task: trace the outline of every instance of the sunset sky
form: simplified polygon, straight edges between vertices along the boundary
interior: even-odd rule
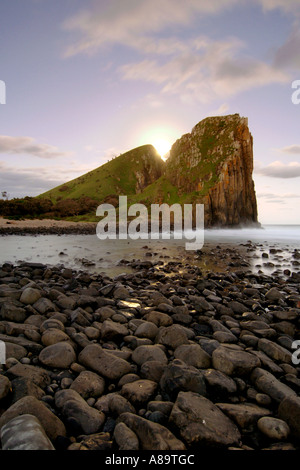
[[[162,140],[172,144],[206,116],[238,113],[249,118],[249,127],[254,139],[255,180],[260,222],[265,223],[300,224],[300,105],[292,104],[292,82],[300,79],[300,0],[84,0],[10,0],[1,2],[0,31],[0,80],[6,84],[6,104],[0,104],[0,191],[7,191],[11,197],[34,196],[99,166],[114,156],[143,144],[155,144]]]

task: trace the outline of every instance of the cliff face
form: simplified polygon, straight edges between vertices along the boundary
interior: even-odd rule
[[[176,141],[172,147],[165,171],[165,176],[178,190],[178,197],[186,203],[203,203],[205,207],[205,226],[232,226],[240,224],[257,224],[257,210],[256,197],[252,178],[253,166],[253,140],[248,127],[248,119],[235,115],[212,117],[205,119],[195,126],[190,134],[186,134]]]
[[[133,165],[133,171],[136,181],[135,190],[137,194],[141,193],[146,187],[157,180],[162,174],[164,167],[164,162],[158,154],[154,147],[151,145],[146,145],[137,149],[138,150],[144,149],[143,150],[136,163],[136,165]],[[132,159],[132,163],[134,163],[135,156],[133,154]]]

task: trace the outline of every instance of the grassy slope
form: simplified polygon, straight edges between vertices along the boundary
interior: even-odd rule
[[[135,194],[135,190],[137,181],[134,171],[136,171],[143,168],[143,163],[141,157],[147,153],[153,152],[153,146],[142,146],[125,153],[92,171],[85,174],[65,184],[59,186],[38,196],[44,198],[49,198],[54,202],[60,199],[78,199],[84,195],[100,202],[109,195],[117,194],[122,194],[126,195]]]

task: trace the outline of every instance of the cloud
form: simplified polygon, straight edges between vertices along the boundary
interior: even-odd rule
[[[0,153],[11,154],[28,154],[39,158],[46,159],[53,159],[53,158],[70,156],[72,152],[62,152],[56,147],[46,144],[40,144],[36,143],[34,138],[28,137],[15,137],[3,135],[0,135]]]
[[[299,46],[300,42],[300,26],[299,21],[294,23],[290,36],[287,39],[285,43],[280,47],[278,49],[275,54],[274,61],[275,66],[279,68],[282,67],[288,68],[299,69],[300,67],[300,50]]]
[[[257,198],[262,198],[270,200],[277,199],[296,199],[300,198],[300,194],[290,193],[281,194],[269,193],[258,193],[256,194]]]
[[[260,162],[255,162],[254,168],[254,172],[258,175],[268,176],[270,177],[286,179],[300,177],[300,162],[291,162],[287,164],[283,163],[279,161],[275,161],[266,166],[262,166]]]
[[[266,11],[277,9],[279,9],[285,12],[299,13],[300,12],[300,8],[299,1],[297,0],[258,0],[258,2],[263,8]]]
[[[72,162],[69,168],[63,166],[39,167],[34,167],[22,168],[10,166],[4,162],[0,162],[0,191],[4,191],[7,190],[11,198],[14,197],[35,196],[40,194],[65,182],[77,177],[95,168],[95,166],[88,166]]]
[[[189,0],[189,2],[182,2],[182,0],[144,0],[125,0],[112,0],[106,3],[102,2],[93,8],[82,10],[64,21],[62,29],[79,35],[79,39],[65,49],[65,56],[71,56],[80,53],[94,54],[100,47],[113,44],[121,44],[136,48],[151,48],[151,41],[149,41],[149,35],[165,30],[169,26],[183,25],[187,26],[195,19],[195,15],[207,15],[214,14],[237,4],[239,0],[211,0],[207,2],[196,0]],[[173,47],[171,42],[168,38],[167,42],[160,42],[160,54],[167,44]]]
[[[213,41],[206,37],[202,37],[183,42],[181,52],[165,57],[147,58],[141,61],[124,65],[119,68],[119,72],[123,80],[140,80],[160,86],[162,94],[179,96],[183,102],[210,102],[216,99],[227,98],[249,89],[276,83],[284,83],[289,82],[290,78],[285,72],[263,62],[241,54],[245,46],[241,41],[235,38],[228,38],[221,41]]]
[[[278,149],[274,149],[277,151],[281,151],[279,152],[286,153],[296,155],[300,155],[300,145],[290,145],[292,146],[288,146]]]

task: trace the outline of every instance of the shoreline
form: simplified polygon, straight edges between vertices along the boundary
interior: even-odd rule
[[[39,440],[39,432],[46,433],[50,444],[56,450],[169,450],[195,451],[195,444],[200,451],[209,450],[300,450],[300,421],[293,418],[300,414],[300,368],[292,362],[292,342],[299,337],[300,302],[299,275],[292,274],[284,280],[277,275],[256,274],[241,270],[204,273],[196,266],[182,262],[159,265],[131,260],[135,272],[114,277],[66,268],[62,265],[50,267],[39,263],[24,262],[17,266],[9,264],[0,265],[0,340],[6,343],[6,364],[2,365],[0,428],[8,429],[16,416],[22,419],[14,435],[16,442],[29,422],[28,414],[36,416],[42,428],[32,434],[32,445]]]

